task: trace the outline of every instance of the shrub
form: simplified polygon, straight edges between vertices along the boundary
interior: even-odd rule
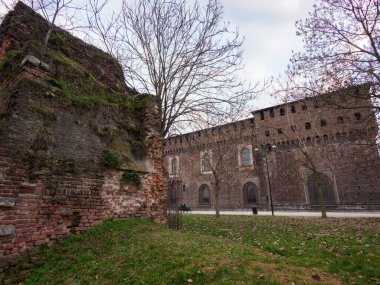
[[[136,186],[140,186],[141,184],[141,180],[140,176],[138,172],[133,170],[125,170],[122,176],[122,182],[126,184],[132,184]]]
[[[103,151],[101,159],[101,166],[105,168],[116,168],[121,165],[121,159],[118,154],[111,150],[107,150]]]

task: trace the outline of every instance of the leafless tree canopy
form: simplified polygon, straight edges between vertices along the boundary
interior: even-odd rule
[[[380,73],[380,49],[379,0],[319,0],[319,4],[314,6],[314,10],[306,20],[296,21],[297,35],[303,39],[305,50],[299,53],[293,53],[287,72],[287,81],[282,90],[287,92],[288,96],[292,96],[297,99],[307,96],[311,96],[325,92],[340,89],[352,85],[357,85],[365,83],[373,83],[373,88],[371,94],[377,113],[380,107],[379,97]],[[369,105],[360,107],[371,108]]]
[[[253,96],[252,88],[239,80],[236,73],[242,68],[242,39],[237,31],[231,31],[229,25],[223,22],[222,17],[223,13],[222,8],[218,0],[209,0],[205,6],[201,6],[197,1],[174,0],[170,1],[155,0],[123,1],[122,10],[119,14],[114,14],[106,20],[100,13],[103,4],[96,0],[92,0],[92,7],[93,14],[89,17],[93,30],[103,42],[106,49],[121,62],[125,72],[127,84],[139,91],[154,94],[162,105],[162,134],[179,133],[185,128],[195,127],[205,121],[210,121],[210,117],[223,117],[232,119],[231,112],[244,107]]]

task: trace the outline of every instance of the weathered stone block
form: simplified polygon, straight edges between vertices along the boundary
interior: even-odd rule
[[[15,204],[16,199],[15,198],[5,197],[0,197],[0,207],[13,207]]]
[[[34,56],[30,55],[29,55],[25,56],[25,57],[21,63],[21,67],[22,66],[28,63],[29,63],[34,66],[37,67],[39,67],[41,62],[39,59]]]
[[[1,225],[0,228],[0,236],[6,236],[14,234],[15,230],[15,226],[13,225]]]

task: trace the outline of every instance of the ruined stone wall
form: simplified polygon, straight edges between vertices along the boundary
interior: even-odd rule
[[[64,32],[65,44],[58,49],[51,47],[41,52],[35,48],[39,43],[23,41],[27,46],[20,44],[18,30],[34,28],[24,24],[22,16],[26,15],[41,25],[41,19],[22,4],[18,4],[5,24],[11,28],[0,27],[0,63],[2,67],[0,71],[0,271],[7,267],[15,256],[43,243],[49,243],[68,235],[78,233],[109,218],[136,217],[146,217],[161,222],[166,221],[165,182],[162,166],[163,141],[160,137],[160,119],[159,106],[152,96],[139,95],[125,87],[121,70],[110,57],[99,50],[88,46]],[[83,48],[81,55],[86,54],[82,64],[81,56],[75,52],[74,58],[69,51],[78,47]],[[97,68],[86,65],[90,58]]]
[[[310,203],[308,180],[313,172],[305,154],[311,159],[317,172],[326,175],[330,180],[335,200],[334,209],[378,209],[380,205],[380,160],[375,140],[379,128],[370,108],[355,109],[356,106],[371,106],[367,95],[369,86],[365,85],[322,95],[317,97],[276,106],[254,112],[254,118],[242,121],[246,123],[245,127],[239,122],[219,127],[223,134],[222,148],[229,153],[225,162],[229,167],[228,174],[229,183],[224,185],[220,199],[221,208],[240,208],[256,206],[267,210],[269,206],[268,202],[269,190],[265,161],[267,157],[274,206],[278,209],[309,209],[315,207]],[[199,204],[199,189],[201,184],[209,184],[212,189],[214,177],[210,174],[201,174],[201,153],[208,149],[213,150],[216,146],[215,139],[208,140],[209,137],[217,137],[217,132],[211,129],[166,139],[166,164],[170,172],[170,162],[174,157],[178,157],[180,170],[184,174],[180,177],[168,177],[181,180],[186,187],[183,193],[183,201],[195,209],[203,206]],[[239,150],[242,144],[260,150],[252,153],[254,163],[251,169],[240,170],[238,164]],[[246,182],[253,182],[257,187],[257,203],[244,206],[243,187]],[[228,132],[227,129],[234,129],[236,125],[241,127],[239,132]],[[268,146],[272,149],[269,153],[262,152]],[[188,145],[187,140],[192,141]],[[297,146],[302,146],[302,150]]]

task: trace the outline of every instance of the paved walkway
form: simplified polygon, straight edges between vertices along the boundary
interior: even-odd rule
[[[328,217],[376,217],[380,218],[380,211],[366,212],[359,211],[355,212],[351,211],[352,212],[338,212],[328,211],[327,214]],[[318,217],[321,215],[320,212],[302,211],[275,211],[274,214],[276,216],[288,216],[309,217]],[[253,215],[251,211],[247,211],[241,210],[243,211],[220,211],[220,215]],[[204,214],[215,215],[215,211],[207,211],[195,210],[190,213],[197,214]],[[267,215],[265,216],[271,215],[271,211],[258,211],[258,215]]]

